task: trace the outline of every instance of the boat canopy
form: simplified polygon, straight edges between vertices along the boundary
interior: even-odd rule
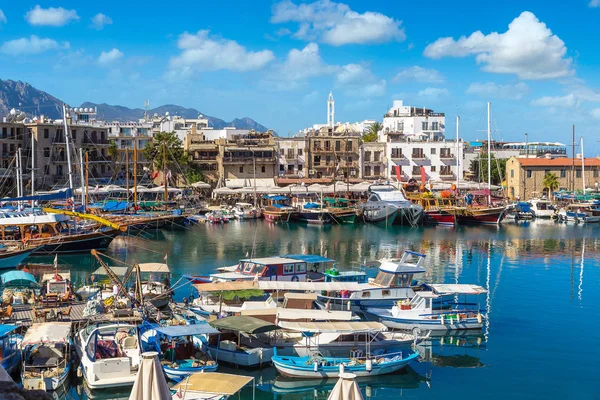
[[[69,339],[71,331],[71,322],[47,322],[45,323],[38,323],[33,325],[28,329],[22,342],[22,346],[43,343],[67,343]]]
[[[264,333],[278,329],[280,328],[278,326],[260,319],[249,316],[234,316],[220,319],[209,322],[214,328],[252,334]]]
[[[59,275],[61,279],[62,280],[70,280],[70,272],[66,271],[65,272],[51,273],[45,273],[43,274],[41,282],[49,281],[56,278],[54,276]]]
[[[1,282],[3,287],[25,287],[34,288],[40,286],[32,274],[22,271],[14,270],[16,271],[10,271],[3,274],[0,277]]]
[[[279,327],[290,330],[308,333],[349,333],[372,332],[386,331],[387,327],[381,323],[377,322],[299,322],[279,321]]]
[[[19,327],[18,325],[6,324],[0,324],[0,337],[2,337],[15,330]]]
[[[339,291],[343,290],[354,291],[359,291],[366,289],[373,288],[373,286],[368,284],[362,284],[355,282],[303,282],[281,281],[247,280],[249,281],[233,281],[206,283],[194,285],[199,292],[212,292],[253,289],[266,290],[311,291],[319,292],[320,291]]]
[[[319,255],[303,254],[291,254],[287,255],[284,255],[283,257],[291,259],[303,261],[309,263],[324,263],[335,262],[335,260],[324,257]]]
[[[193,374],[186,379],[174,386],[172,390],[186,392],[198,392],[230,396],[238,392],[255,378],[252,377],[214,372],[199,372]]]
[[[73,196],[73,191],[69,188],[63,189],[36,195],[32,196],[17,197],[11,198],[1,198],[0,202],[31,201],[42,201],[61,200],[65,200]]]
[[[352,318],[352,312],[348,311],[331,311],[327,310],[305,309],[291,309],[281,308],[277,310],[277,318],[280,320],[308,320],[337,321],[350,321]]]
[[[290,300],[317,300],[317,294],[315,293],[285,293],[283,298]]]
[[[217,334],[220,332],[214,328],[207,323],[198,323],[200,324],[186,325],[164,326],[160,326],[152,327],[155,331],[171,338],[186,336],[200,335],[205,334],[209,335],[212,334]]]
[[[428,286],[432,288],[434,292],[440,295],[465,294],[474,294],[472,295],[484,294],[488,292],[488,290],[479,285],[465,284],[429,284]]]
[[[145,273],[170,273],[170,271],[168,265],[163,263],[139,263],[140,272]]]
[[[255,258],[241,259],[239,263],[246,262],[252,262],[256,264],[265,265],[276,265],[290,263],[294,263],[300,260],[286,257],[267,257],[265,258]]]
[[[125,267],[111,266],[113,267],[110,267],[111,271],[116,275],[120,277],[124,276],[125,274],[128,269],[129,268]],[[100,267],[93,272],[92,275],[107,275],[106,270],[104,267]]]

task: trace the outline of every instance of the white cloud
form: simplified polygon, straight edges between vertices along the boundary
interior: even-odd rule
[[[37,5],[25,15],[25,18],[29,24],[37,26],[52,26],[59,27],[65,25],[71,21],[78,20],[79,16],[75,10],[68,10],[61,7],[55,8],[51,7],[46,9],[41,8],[39,5]]]
[[[383,96],[385,93],[387,84],[386,80],[380,80],[380,81],[372,83],[365,85],[361,92],[358,92],[357,95],[367,97],[374,97]]]
[[[404,69],[394,76],[393,81],[404,82],[415,82],[413,81],[424,83],[439,83],[444,81],[444,76],[438,71],[434,69],[429,69],[418,66],[414,66],[409,68]]]
[[[440,88],[428,87],[420,91],[416,94],[420,97],[431,99],[442,97],[449,95],[449,91],[444,88]]]
[[[46,38],[40,38],[36,35],[32,35],[28,38],[22,38],[5,42],[0,47],[0,52],[5,54],[14,55],[29,55],[42,53],[50,50],[65,49],[69,49],[69,43],[67,42],[60,43],[52,39]]]
[[[319,0],[314,2],[297,5],[290,0],[285,0],[273,5],[271,23],[281,23],[294,22],[298,23],[299,27],[294,36],[302,40],[319,41],[336,46],[351,44],[381,43],[392,41],[403,41],[406,37],[404,30],[401,26],[402,21],[396,20],[376,12],[359,13],[352,11],[348,5],[327,0]]]
[[[105,25],[109,25],[113,23],[112,19],[106,15],[101,13],[98,13],[91,19],[92,27],[93,28],[97,30],[101,30],[103,29]]]
[[[348,64],[339,68],[339,70],[336,75],[336,79],[337,83],[341,85],[350,84],[362,83],[373,80],[373,76],[370,70],[364,66],[359,64]]]
[[[99,65],[104,66],[109,66],[113,63],[122,58],[123,58],[124,54],[119,50],[116,48],[114,48],[109,51],[102,51],[97,61]]]
[[[596,8],[600,7],[600,0],[592,0],[587,4],[592,8]]]
[[[171,58],[169,62],[170,74],[188,76],[199,71],[229,70],[241,72],[260,69],[275,59],[274,54],[269,49],[255,52],[249,51],[235,41],[226,39],[209,37],[209,30],[200,30],[196,34],[184,33],[179,36],[177,45],[181,52],[178,56]]]
[[[595,119],[600,119],[600,108],[595,108],[590,111],[590,115]]]
[[[533,13],[525,11],[510,23],[506,32],[502,33],[495,32],[485,35],[480,31],[474,32],[468,37],[463,36],[456,40],[450,37],[441,38],[426,47],[424,53],[426,57],[437,59],[444,57],[465,57],[471,55],[475,55],[477,63],[483,65],[483,70],[494,73],[514,74],[523,79],[550,79],[573,75],[572,59],[565,57],[567,50],[563,41],[541,22],[537,18]]]
[[[7,23],[7,19],[3,11],[0,8],[0,24]]]
[[[574,94],[568,94],[564,96],[544,96],[540,98],[533,100],[531,104],[535,106],[550,107],[573,107],[579,102]]]
[[[289,29],[285,28],[280,28],[276,33],[276,35],[280,37],[290,35],[292,33]]]
[[[529,87],[525,83],[521,82],[514,84],[506,84],[504,85],[493,82],[476,82],[470,84],[465,93],[478,95],[484,97],[490,97],[494,98],[518,100],[523,98],[529,91]]]

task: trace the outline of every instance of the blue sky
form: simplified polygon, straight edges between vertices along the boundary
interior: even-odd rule
[[[597,39],[600,33],[600,0],[575,0],[569,3],[550,1],[506,1],[483,6],[480,1],[447,2],[335,1],[300,2],[296,0],[270,1],[191,2],[164,3],[124,1],[85,2],[51,1],[0,3],[0,78],[26,81],[74,105],[87,101],[142,107],[146,98],[155,106],[170,103],[196,108],[207,114],[227,119],[249,116],[284,135],[314,123],[325,123],[327,94],[334,91],[337,121],[380,120],[395,98],[413,106],[432,108],[447,113],[447,129],[454,133],[454,115],[461,114],[461,135],[469,140],[484,136],[486,101],[492,101],[495,139],[522,140],[528,131],[530,140],[570,141],[571,124],[576,124],[577,136],[586,136],[590,152],[596,151],[600,116],[600,84],[597,73],[600,62]]]

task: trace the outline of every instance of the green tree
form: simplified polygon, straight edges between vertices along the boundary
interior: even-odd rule
[[[195,182],[203,181],[204,176],[203,175],[201,171],[197,168],[190,164],[189,164],[185,172],[185,177],[188,184],[197,183]]]
[[[505,178],[506,164],[507,159],[496,159],[492,153],[491,158],[491,183],[496,185],[500,185]],[[470,167],[471,171],[475,176],[476,181],[487,181],[488,172],[487,167],[487,155],[480,157],[480,159],[472,160]]]
[[[382,130],[382,124],[378,122],[374,122],[369,128],[367,132],[363,134],[362,139],[363,142],[373,142],[377,141],[379,131]]]
[[[114,140],[110,140],[109,143],[108,150],[107,148],[108,155],[112,158],[113,162],[117,160],[116,159],[118,154],[118,148],[116,143]]]
[[[189,154],[184,150],[182,141],[176,136],[175,132],[160,132],[155,135],[152,141],[145,146],[143,153],[146,159],[152,163],[154,170],[163,172],[165,168],[163,164],[166,159],[166,169],[171,171],[172,178],[176,181],[182,177],[188,184],[197,182],[202,180],[203,176],[200,170],[189,162]]]
[[[550,200],[552,200],[553,196],[553,192],[559,188],[559,179],[557,175],[553,173],[549,172],[544,177],[542,183],[545,188],[548,188],[549,192]]]

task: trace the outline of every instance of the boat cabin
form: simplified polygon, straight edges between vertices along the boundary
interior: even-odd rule
[[[411,251],[405,251],[401,259],[399,260],[388,260],[381,263],[378,274],[375,278],[368,280],[371,284],[382,287],[398,287],[403,288],[410,287],[412,284],[414,274],[427,272],[422,266],[422,264],[426,256],[423,254]]]
[[[358,270],[340,271],[335,266],[331,268],[324,271],[325,280],[323,281],[328,282],[346,282],[367,283],[368,278],[365,270],[363,269]]]

